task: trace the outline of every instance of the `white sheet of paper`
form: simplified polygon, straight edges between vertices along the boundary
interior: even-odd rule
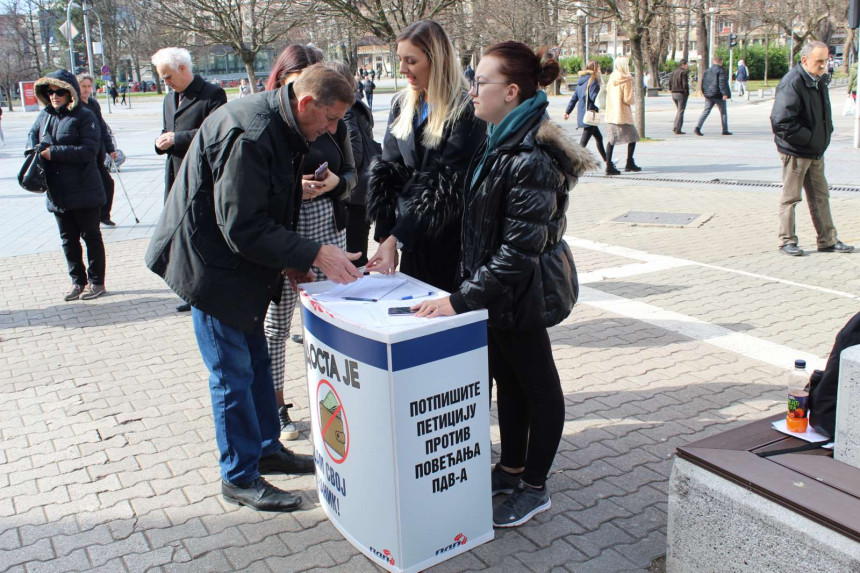
[[[772,423],[772,427],[778,431],[787,435],[799,438],[808,442],[819,442],[828,440],[828,437],[818,432],[810,426],[808,426],[807,431],[802,433],[789,431],[787,428],[787,424],[786,419],[783,418]],[[833,443],[822,446],[825,448],[832,449]]]
[[[406,279],[376,275],[367,276],[348,284],[342,285],[338,285],[327,292],[315,295],[315,299],[322,302],[329,302],[342,301],[348,298],[363,299],[370,301],[377,301],[389,293],[406,283]]]

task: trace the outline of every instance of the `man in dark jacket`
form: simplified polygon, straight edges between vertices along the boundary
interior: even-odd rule
[[[308,68],[297,81],[278,89],[235,100],[205,120],[191,144],[146,253],[146,265],[193,307],[192,316],[198,345],[210,375],[209,381],[222,478],[222,494],[227,502],[270,511],[290,511],[300,506],[301,498],[271,486],[259,475],[269,473],[313,473],[313,457],[295,455],[279,443],[280,427],[263,323],[268,304],[282,292],[283,272],[293,281],[306,276],[312,264],[337,283],[346,283],[362,276],[344,252],[334,245],[321,245],[294,232],[294,221],[301,202],[301,167],[310,142],[328,131],[333,134],[354,97],[352,88],[340,74],[322,64]]]
[[[682,130],[684,115],[689,95],[688,64],[686,59],[682,59],[678,67],[672,73],[670,77],[670,89],[673,101],[676,106],[676,114],[673,126],[673,132],[677,135],[685,134]]]
[[[806,190],[810,213],[816,230],[818,251],[846,253],[855,249],[838,240],[829,205],[829,188],[825,177],[823,156],[830,142],[833,126],[828,87],[829,79],[825,71],[828,54],[828,46],[820,42],[810,42],[801,50],[801,63],[786,74],[778,85],[770,119],[775,142],[783,165],[783,189],[780,201],[779,218],[780,251],[791,256],[801,256],[805,253],[799,248],[795,225],[795,207],[801,200],[801,189]]]
[[[705,107],[694,130],[695,135],[702,136],[701,128],[714,106],[718,107],[721,115],[722,129],[722,135],[733,135],[728,130],[726,103],[731,97],[727,72],[722,66],[722,58],[714,57],[712,66],[703,74],[701,82],[702,91],[705,98]]]
[[[80,87],[82,103],[90,110],[97,119],[101,140],[100,148],[96,163],[101,177],[106,197],[106,204],[101,208],[100,217],[101,224],[112,227],[116,225],[110,218],[115,189],[115,184],[105,163],[108,155],[114,160],[118,158],[109,129],[102,115],[101,109],[97,99],[93,94],[94,88],[94,78],[89,74],[78,74],[77,79]]]
[[[373,103],[373,96],[376,86],[373,79],[373,72],[370,77],[366,79],[362,83],[362,87],[367,101],[367,105],[372,111]]]
[[[204,81],[200,76],[191,72],[191,55],[186,49],[171,47],[161,49],[153,55],[152,62],[160,76],[170,90],[163,101],[163,130],[155,142],[155,153],[167,155],[165,171],[165,188],[164,197],[166,202],[175,178],[184,157],[199,127],[207,116],[227,101],[226,93],[221,87]],[[180,312],[189,312],[191,307],[187,304],[181,304],[175,309]]]
[[[163,100],[163,127],[161,135],[155,140],[155,152],[160,155],[167,155],[165,174],[165,189],[164,196],[166,201],[175,177],[194,136],[205,118],[216,109],[227,102],[226,92],[221,87],[207,82],[191,71],[191,57],[188,51],[181,48],[170,47],[161,49],[152,56],[152,62],[161,78],[170,90]]]

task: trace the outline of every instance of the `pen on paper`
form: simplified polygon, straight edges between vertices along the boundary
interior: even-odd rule
[[[419,294],[420,295],[412,295],[401,297],[400,301],[401,300],[407,300],[424,297],[425,296],[431,296],[436,294],[437,293],[431,291],[431,292]]]

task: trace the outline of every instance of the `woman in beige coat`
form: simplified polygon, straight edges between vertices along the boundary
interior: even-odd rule
[[[607,83],[606,118],[607,123],[606,170],[606,175],[617,175],[621,173],[612,162],[614,147],[626,143],[628,147],[627,162],[625,168],[626,172],[637,172],[642,170],[635,163],[633,157],[636,143],[639,139],[639,134],[634,124],[631,106],[634,101],[634,90],[633,77],[629,71],[629,62],[627,57],[617,57],[614,62],[614,68]]]

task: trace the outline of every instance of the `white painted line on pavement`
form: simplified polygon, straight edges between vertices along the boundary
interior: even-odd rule
[[[794,359],[805,359],[809,369],[824,369],[825,360],[816,355],[764,340],[700,320],[690,316],[666,310],[650,304],[634,301],[582,285],[578,302],[616,314],[644,322],[696,340],[702,341],[715,346],[768,364],[787,369],[793,367]]]
[[[587,249],[641,261],[645,263],[633,264],[582,273],[583,283],[596,282],[605,278],[614,278],[627,277],[639,274],[636,270],[646,273],[693,265],[741,275],[769,282],[775,282],[806,289],[852,299],[860,299],[860,295],[798,282],[726,267],[663,255],[656,255],[644,251],[606,244],[570,236],[565,236],[566,242],[572,247]]]

